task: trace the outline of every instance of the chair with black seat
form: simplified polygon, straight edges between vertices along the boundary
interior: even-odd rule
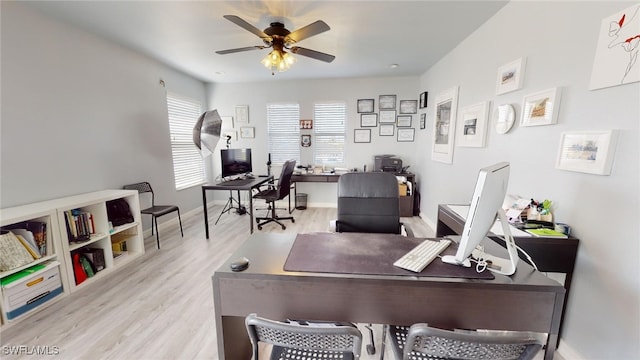
[[[245,322],[253,350],[253,360],[259,360],[259,342],[273,345],[271,349],[271,360],[297,359],[304,360],[331,359],[359,359],[361,352],[362,334],[354,325],[337,323],[333,324],[325,322],[318,324],[307,322],[280,322],[259,317],[255,314],[251,314],[246,317]]]
[[[138,182],[140,183],[131,184],[123,186],[123,189],[132,190],[137,190],[140,195],[148,194],[150,198],[150,206],[141,210],[142,214],[152,215],[152,221],[151,231],[152,236],[155,228],[158,249],[160,248],[159,233],[157,221],[158,217],[174,212],[177,212],[182,237],[184,238],[179,207],[175,205],[155,205],[155,196],[152,188],[149,182]]]
[[[281,200],[290,195],[291,183],[291,179],[295,166],[296,160],[288,160],[284,162],[281,172],[276,184],[268,184],[258,189],[258,192],[252,197],[256,199],[263,199],[269,204],[270,216],[264,217],[256,217],[257,226],[260,231],[266,223],[274,222],[280,225],[283,230],[287,227],[280,221],[285,220],[295,221],[294,217],[281,217],[277,215],[276,210],[275,202]]]
[[[338,181],[338,195],[336,231],[341,232],[384,233],[401,234],[403,228],[408,236],[413,237],[413,233],[411,229],[400,222],[399,191],[397,178],[392,173],[378,172],[348,173],[341,175]]]
[[[451,359],[462,360],[481,360],[485,359],[506,360],[528,360],[533,359],[543,346],[538,334],[527,332],[513,332],[493,331],[445,330],[432,327],[424,323],[418,323],[408,327],[399,327],[391,326],[389,330],[393,345],[393,353],[397,359],[410,360],[447,360]]]

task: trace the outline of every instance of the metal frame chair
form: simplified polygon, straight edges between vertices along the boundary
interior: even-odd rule
[[[151,206],[141,210],[142,214],[152,215],[152,221],[151,231],[152,236],[155,228],[158,249],[160,249],[159,233],[157,221],[158,217],[174,212],[177,212],[180,226],[181,236],[184,237],[180,213],[179,207],[175,205],[155,205],[155,196],[152,188],[149,182],[138,182],[140,183],[131,184],[123,186],[123,189],[132,190],[137,190],[139,194],[150,193],[151,197]]]
[[[258,189],[258,193],[252,196],[256,199],[263,199],[269,204],[270,216],[262,217],[256,217],[257,228],[261,230],[263,225],[271,222],[275,222],[279,224],[283,230],[287,228],[280,220],[290,220],[295,223],[295,218],[290,216],[286,217],[279,217],[276,212],[275,201],[281,200],[290,195],[291,185],[291,179],[295,166],[296,160],[288,160],[283,164],[280,176],[276,185],[272,184],[268,184],[266,189],[264,188]]]
[[[536,334],[528,332],[478,331],[456,330],[452,331],[431,327],[424,323],[417,323],[410,327],[390,326],[389,333],[392,343],[393,353],[397,359],[410,360],[448,360],[452,359],[461,360],[482,360],[486,359],[499,360],[532,360],[542,347],[542,342]]]
[[[253,360],[258,360],[259,342],[273,345],[270,360],[298,359],[303,360],[332,359],[359,359],[361,353],[362,337],[361,332],[353,325],[329,325],[325,322],[319,325],[311,323],[281,322],[258,317],[256,314],[250,314],[245,319],[245,323],[253,349]]]

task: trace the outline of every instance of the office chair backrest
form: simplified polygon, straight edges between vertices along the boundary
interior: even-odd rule
[[[532,360],[542,347],[541,341],[533,334],[524,332],[516,333],[466,331],[451,331],[434,328],[421,323],[412,325],[409,330],[404,350],[403,359],[448,359],[471,360],[491,359],[500,360]]]
[[[141,194],[146,193],[150,193],[151,197],[151,206],[155,205],[154,193],[151,186],[149,182],[138,182],[140,183],[131,184],[123,186],[123,189],[128,190],[136,190]]]
[[[288,160],[283,163],[281,174],[278,180],[277,189],[278,195],[277,199],[280,200],[284,198],[290,194],[291,182],[291,178],[295,169],[296,160]]]
[[[336,227],[336,231],[343,232],[388,233],[401,234],[401,227],[399,209],[399,192],[397,179],[392,173],[372,172],[370,173],[348,173],[340,176],[338,183],[338,205]]]
[[[300,325],[296,323],[287,323],[261,318],[254,314],[250,314],[245,319],[245,323],[253,348],[253,359],[258,360],[258,342],[262,342],[276,346],[299,350],[314,351],[327,351],[348,353],[352,354],[355,359],[359,358],[361,352],[362,336],[360,331],[355,326],[326,325],[314,326],[313,324],[307,325]],[[338,358],[325,354],[323,358]]]

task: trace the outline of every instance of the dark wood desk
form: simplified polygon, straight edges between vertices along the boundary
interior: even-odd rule
[[[407,173],[402,174],[398,173],[393,175],[405,176],[408,182],[411,182],[413,187],[413,192],[408,196],[400,196],[399,202],[400,210],[400,216],[405,217],[409,217],[413,216],[414,208],[414,195],[417,190],[417,185],[415,181],[415,174]],[[338,182],[340,175],[336,174],[293,174],[291,181],[294,185],[294,199],[297,194],[297,182],[313,182],[334,183]]]
[[[205,231],[206,239],[209,239],[209,230],[208,211],[206,193],[209,190],[224,190],[231,191],[236,190],[238,193],[238,197],[240,196],[239,191],[247,191],[249,194],[249,209],[250,233],[253,233],[253,201],[252,190],[268,182],[273,180],[273,176],[269,176],[267,177],[257,177],[250,182],[243,185],[217,184],[208,184],[202,185],[202,194],[204,215]]]
[[[565,307],[562,311],[561,324],[559,335],[561,334],[562,327],[566,306],[571,285],[574,268],[577,255],[579,240],[575,238],[548,238],[528,236],[514,236],[515,243],[529,254],[540,271],[545,272],[550,272],[565,273],[565,279],[564,286],[566,290],[564,303]],[[447,205],[438,205],[438,214],[436,232],[436,236],[439,237],[450,235],[461,235],[464,228],[465,220]],[[493,233],[488,236],[506,248],[505,242]],[[518,252],[520,258],[524,261],[529,262],[521,252]]]
[[[560,284],[535,271],[526,263],[519,264],[516,274],[510,277],[497,274],[494,280],[476,280],[453,278],[340,274],[328,273],[288,272],[282,270],[297,234],[258,233],[250,236],[230,258],[212,276],[218,355],[220,359],[245,359],[251,357],[251,348],[244,324],[244,317],[251,313],[274,319],[294,318],[406,325],[422,322],[445,328],[482,328],[541,332],[549,334],[545,359],[551,360],[555,351],[565,290]],[[240,257],[247,257],[250,261],[249,268],[242,272],[232,272],[229,267],[231,262]],[[496,243],[486,245],[487,249],[499,255],[507,252]]]

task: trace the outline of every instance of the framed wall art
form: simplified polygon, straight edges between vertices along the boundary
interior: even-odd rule
[[[379,117],[380,124],[387,123],[395,124],[396,120],[396,111],[394,110],[381,110],[379,113],[380,119]]]
[[[428,92],[422,92],[419,97],[419,107],[420,109],[428,107],[427,106]]]
[[[456,142],[456,146],[463,147],[484,147],[485,143],[488,118],[489,102],[482,102],[477,104],[471,105],[461,109],[460,116],[457,127]]]
[[[418,104],[417,100],[400,100],[400,109],[399,113],[402,114],[413,114],[417,113],[417,108]]]
[[[397,141],[400,142],[413,142],[414,140],[415,133],[415,129],[411,128],[399,128],[397,132]]]
[[[420,116],[420,129],[426,129],[426,114],[424,113],[423,112]]]
[[[370,143],[371,141],[371,129],[354,129],[354,143]]]
[[[523,100],[522,113],[520,126],[534,126],[549,125],[557,123],[557,117],[559,109],[559,105],[561,96],[561,88],[553,88],[545,90],[525,96]]]
[[[376,127],[377,125],[377,119],[378,115],[374,113],[375,114],[361,114],[361,122],[360,126],[363,127]]]
[[[241,127],[240,130],[240,134],[241,138],[255,138],[255,128],[253,127]]]
[[[311,145],[311,135],[305,134],[306,135],[301,135],[301,146],[304,147],[310,147]]]
[[[370,113],[374,112],[374,99],[358,99],[357,104],[357,112],[360,113]]]
[[[601,175],[610,175],[613,161],[618,134],[618,130],[609,130],[605,131],[588,131],[562,132],[555,166],[559,169]]]
[[[455,86],[439,94],[435,99],[435,123],[433,135],[432,152],[432,160],[451,164],[453,161],[454,139],[456,126],[457,106],[458,93],[459,87]]]
[[[397,124],[396,122],[397,127],[411,127],[412,121],[412,116],[410,115],[398,115],[397,118]]]
[[[498,95],[517,90],[523,87],[524,79],[524,73],[526,61],[524,57],[508,63],[500,67],[498,70],[496,85],[496,94]]]
[[[247,105],[239,105],[235,107],[235,121],[239,124],[248,124],[249,122],[249,106]]]
[[[396,109],[396,95],[380,95],[379,98],[379,109],[382,110],[391,110]]]
[[[313,120],[300,120],[300,129],[307,130],[309,129],[313,129]]]
[[[394,135],[395,127],[393,124],[381,124],[379,130],[379,135],[382,136],[392,136]]]

